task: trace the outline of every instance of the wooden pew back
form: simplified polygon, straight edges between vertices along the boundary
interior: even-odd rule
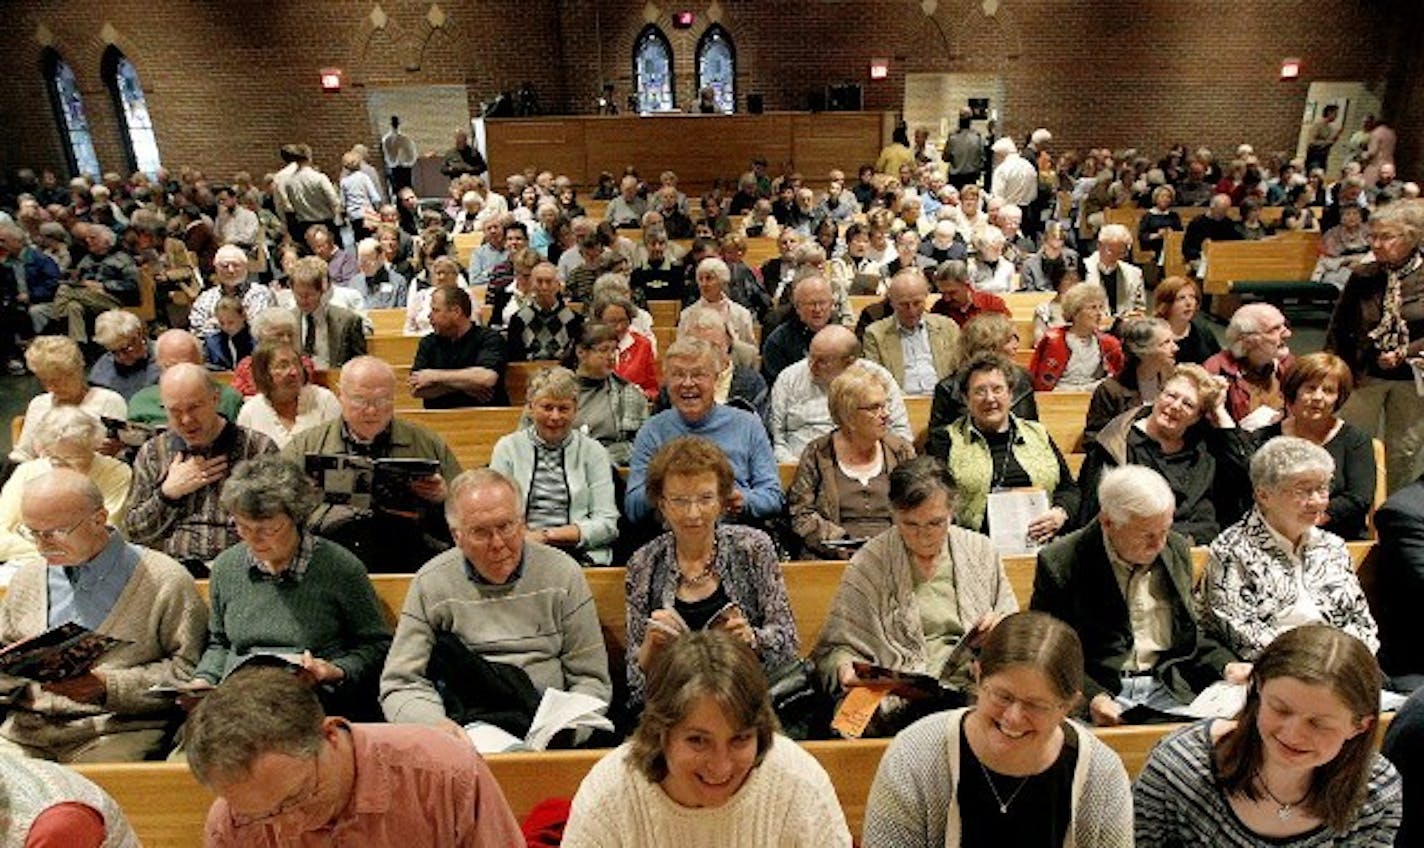
[[[1262,281],[1308,282],[1316,264],[1319,248],[1319,233],[1306,233],[1272,237],[1257,241],[1215,241],[1205,245],[1204,254],[1207,265],[1203,289],[1209,294],[1230,294],[1232,283]]]
[[[399,410],[398,416],[431,429],[444,440],[465,469],[488,465],[495,444],[500,437],[517,430],[523,407],[489,407],[464,410],[433,410],[419,409]]]
[[[367,338],[368,353],[381,359],[394,366],[412,365],[421,337],[398,334],[376,334]]]

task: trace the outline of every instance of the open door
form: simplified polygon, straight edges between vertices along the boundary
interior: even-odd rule
[[[1362,82],[1332,81],[1318,81],[1310,84],[1303,112],[1296,153],[1297,158],[1304,159],[1311,127],[1327,106],[1333,104],[1340,106],[1335,125],[1344,128],[1331,150],[1327,170],[1327,183],[1339,174],[1340,169],[1362,146],[1356,147],[1350,140],[1361,132],[1361,126],[1366,117],[1380,114],[1380,97]]]

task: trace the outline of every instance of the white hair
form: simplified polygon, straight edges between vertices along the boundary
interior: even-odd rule
[[[1253,488],[1264,489],[1275,489],[1295,478],[1306,475],[1322,476],[1328,479],[1333,475],[1335,466],[1334,460],[1325,448],[1303,438],[1282,435],[1270,439],[1255,452],[1250,461],[1249,474]]]
[[[1148,518],[1175,512],[1176,504],[1171,488],[1161,474],[1150,468],[1138,465],[1123,465],[1108,470],[1103,476],[1098,487],[1098,496],[1101,512],[1114,524],[1123,524],[1134,518]]]
[[[1131,233],[1124,225],[1118,224],[1108,224],[1099,231],[1099,242],[1112,242],[1122,244],[1130,244],[1134,241]]]

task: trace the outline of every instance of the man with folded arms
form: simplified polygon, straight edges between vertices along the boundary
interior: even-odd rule
[[[8,709],[0,726],[0,751],[67,763],[141,760],[158,755],[171,730],[172,700],[147,693],[154,684],[171,685],[189,680],[206,641],[207,610],[189,573],[168,555],[126,542],[108,522],[101,492],[84,474],[60,468],[28,482],[21,497],[22,532],[32,539],[41,560],[24,563],[11,580],[0,610],[0,640],[9,645],[71,622],[125,642],[105,653],[91,671],[65,680],[44,683],[0,674],[0,702]]]

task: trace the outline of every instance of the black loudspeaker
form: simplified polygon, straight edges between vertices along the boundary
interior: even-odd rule
[[[826,111],[827,105],[825,93],[818,91],[814,91],[807,94],[808,111],[815,113]]]
[[[968,98],[967,104],[972,114],[972,119],[977,120],[987,120],[989,117],[989,98]]]
[[[860,111],[862,107],[862,92],[860,84],[850,83],[827,86],[826,103],[827,111]]]
[[[747,96],[747,111],[751,114],[762,114],[764,111],[764,95],[760,93],[752,93]]]

